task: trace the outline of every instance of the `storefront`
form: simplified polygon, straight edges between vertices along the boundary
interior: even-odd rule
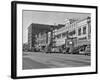
[[[66,50],[68,47],[69,51],[70,53],[72,51],[75,46],[76,48],[77,42],[77,37],[73,37],[75,38],[70,38],[65,40]]]

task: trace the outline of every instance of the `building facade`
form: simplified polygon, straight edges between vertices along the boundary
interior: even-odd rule
[[[54,26],[52,25],[42,24],[36,23],[32,23],[28,28],[28,42],[29,50],[33,51],[32,50],[34,51],[35,48],[41,48],[42,49],[46,47],[51,41],[50,42],[51,38],[51,26]]]
[[[55,35],[56,39],[55,37],[56,46],[64,46],[65,45],[67,47],[72,47],[70,48],[74,47],[86,45],[90,45],[91,39],[91,18],[89,17],[86,18],[81,20],[76,20],[72,22],[71,23],[69,19],[69,22],[67,18],[67,21],[64,27],[60,28],[61,29],[56,29],[55,31]]]
[[[41,32],[37,34],[36,35],[36,42],[35,47],[41,50],[44,50],[45,48],[48,44],[48,33],[46,32]]]
[[[78,22],[77,25],[77,44],[78,46],[83,45],[87,45],[91,43],[91,20],[89,16],[88,18],[84,19],[83,20]]]
[[[50,47],[57,47],[59,48],[64,47],[68,47],[72,48],[74,47],[86,45],[90,45],[91,41],[91,18],[89,17],[86,18],[81,20],[73,20],[68,19],[64,20],[66,21],[64,25],[52,25],[40,24],[32,23],[28,28],[28,41],[29,49],[31,50],[35,48],[38,48],[43,50],[47,47],[49,46]]]
[[[34,34],[35,31],[32,24],[28,27],[28,44],[29,50],[32,50],[34,47],[36,42],[35,41],[36,37],[35,39],[35,32]]]

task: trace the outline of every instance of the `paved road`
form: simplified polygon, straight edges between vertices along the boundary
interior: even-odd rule
[[[49,68],[53,68],[68,67],[75,67],[86,66],[90,66],[90,60],[91,62],[90,57],[91,56],[79,55],[65,54],[54,53],[52,54],[47,54],[39,52],[24,52],[23,59],[23,69],[34,69]]]

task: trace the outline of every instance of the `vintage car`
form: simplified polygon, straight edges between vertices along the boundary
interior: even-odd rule
[[[87,55],[91,55],[91,49],[89,45],[84,48],[86,49],[83,49],[79,50],[79,54]]]

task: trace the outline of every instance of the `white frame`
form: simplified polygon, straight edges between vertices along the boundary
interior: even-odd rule
[[[16,2],[17,1],[13,2],[12,1],[13,5],[16,3],[16,15],[17,13],[16,18],[17,18],[16,21],[17,27],[16,25],[17,31],[17,37],[16,35],[17,39],[17,49],[16,49],[17,51],[16,56],[17,54],[16,63],[16,77],[17,77],[21,78],[19,77],[37,76],[52,75],[56,74],[60,75],[58,74],[71,74],[86,73],[90,73],[94,72],[93,73],[97,72],[97,68],[96,63],[97,65],[96,61],[97,63],[96,58],[97,53],[96,50],[96,26],[97,28],[96,21],[97,20],[96,17],[97,19],[96,15],[97,15],[96,13],[97,7],[89,6],[69,5],[65,5],[55,4],[51,6],[50,4],[34,3],[30,2],[26,3],[28,2]],[[91,24],[92,22],[91,29],[91,36],[92,34],[91,39],[91,66],[83,67],[78,67],[64,68],[60,68],[44,69],[36,69],[26,70],[22,70],[22,10],[34,10],[53,11],[68,12],[76,12],[87,13],[91,13]],[[36,5],[37,4],[39,5]]]

